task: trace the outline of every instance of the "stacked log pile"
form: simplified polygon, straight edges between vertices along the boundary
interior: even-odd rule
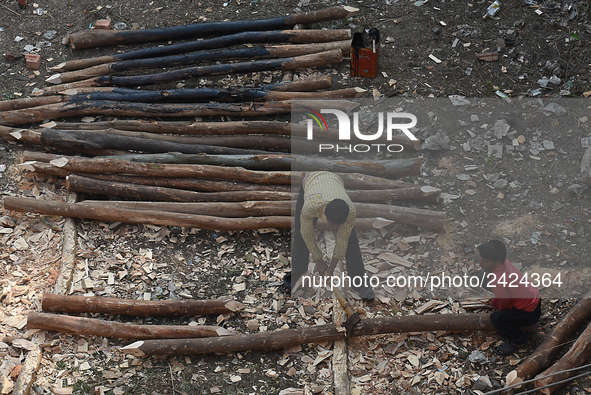
[[[136,201],[131,205],[121,202],[91,201],[75,203],[48,202],[12,197],[5,199],[5,207],[9,209],[82,218],[160,225],[177,225],[219,230],[237,230],[292,227],[291,207],[304,171],[326,170],[338,173],[343,177],[349,194],[357,206],[359,229],[375,228],[392,222],[441,230],[445,228],[445,213],[376,203],[404,200],[439,202],[440,189],[391,180],[407,175],[417,175],[421,169],[419,158],[366,162],[294,155],[288,152],[313,153],[305,126],[277,120],[295,109],[293,99],[303,108],[320,99],[331,99],[331,108],[353,111],[359,104],[345,99],[362,96],[366,91],[360,88],[330,90],[330,77],[314,77],[252,87],[227,88],[165,89],[161,85],[191,78],[275,70],[290,70],[338,64],[350,51],[351,32],[347,30],[300,29],[301,25],[349,17],[358,10],[350,7],[336,7],[269,20],[209,23],[137,32],[115,32],[91,31],[71,34],[63,41],[74,49],[118,44],[180,39],[190,37],[194,40],[98,57],[67,61],[53,68],[57,73],[46,80],[53,85],[35,92],[34,96],[0,103],[0,136],[6,140],[45,146],[49,149],[95,157],[69,156],[24,152],[25,168],[42,176],[63,177],[69,190],[91,195],[102,195]],[[397,136],[388,141],[384,135],[382,142],[400,144],[407,150],[419,150],[420,142]],[[96,122],[62,122],[62,118],[89,116],[128,118]],[[203,122],[201,117],[235,117],[265,119],[249,121]],[[327,142],[338,142],[337,134],[314,128],[315,138]],[[167,70],[138,76],[138,70],[165,68]],[[182,121],[189,116],[198,121]],[[300,171],[290,171],[295,163]],[[155,89],[137,89],[149,85]],[[356,137],[351,142],[364,142]]]

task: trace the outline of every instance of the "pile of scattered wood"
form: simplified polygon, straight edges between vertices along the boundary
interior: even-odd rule
[[[107,45],[177,39],[190,36],[194,40],[95,58],[68,61],[53,68],[58,73],[46,80],[57,85],[38,91],[35,97],[0,102],[0,136],[6,140],[38,145],[63,152],[82,153],[95,158],[24,152],[25,169],[42,176],[63,177],[69,190],[86,194],[116,197],[134,202],[94,201],[67,203],[9,197],[4,201],[7,209],[109,221],[181,226],[220,230],[241,230],[267,228],[288,228],[292,227],[291,208],[304,171],[328,170],[340,174],[358,211],[358,229],[382,227],[393,222],[440,230],[445,229],[445,213],[383,204],[404,199],[437,204],[441,190],[392,180],[403,176],[420,174],[419,158],[374,161],[344,160],[294,154],[315,152],[306,136],[308,126],[267,119],[252,121],[161,121],[160,118],[215,117],[277,117],[330,97],[331,109],[354,110],[360,104],[345,99],[359,96],[366,91],[359,88],[320,91],[331,87],[331,78],[320,76],[253,87],[143,90],[124,88],[168,83],[194,77],[273,70],[291,70],[339,63],[350,50],[351,31],[347,30],[271,30],[349,17],[358,11],[350,7],[335,7],[271,20],[226,22],[130,32],[89,31],[70,35],[65,41],[75,49]],[[407,150],[418,150],[421,142],[398,136],[387,141],[385,135],[374,143],[400,144]],[[55,122],[59,119],[90,115],[133,118],[94,122]],[[315,144],[339,141],[336,133],[314,128]],[[117,73],[165,67],[168,71],[147,75],[113,75]],[[45,122],[39,127],[21,128],[21,126]],[[350,143],[364,143],[356,136]],[[195,41],[195,36],[206,35],[205,39]],[[289,43],[272,46],[267,43]]]

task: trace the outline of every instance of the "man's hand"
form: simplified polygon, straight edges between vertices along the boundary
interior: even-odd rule
[[[338,259],[334,258],[332,258],[330,264],[327,269],[327,274],[328,276],[332,276],[337,265],[338,261]]]
[[[316,269],[317,270],[319,274],[323,275],[327,272],[329,268],[327,264],[324,260],[325,259],[314,260]]]

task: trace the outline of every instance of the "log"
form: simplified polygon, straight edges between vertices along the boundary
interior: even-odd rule
[[[591,291],[584,296],[552,330],[530,356],[520,363],[515,370],[516,376],[523,381],[531,379],[544,369],[551,363],[561,350],[561,345],[565,343],[573,335],[583,322],[591,320]]]
[[[293,195],[289,192],[263,191],[240,191],[218,192],[198,192],[153,186],[139,185],[118,182],[106,181],[83,177],[78,175],[70,175],[66,177],[66,186],[69,190],[79,192],[90,194],[122,197],[128,199],[162,201],[183,202],[237,202],[251,200],[291,200]]]
[[[338,160],[297,155],[272,154],[254,155],[194,155],[178,153],[169,153],[157,155],[132,154],[116,158],[136,162],[216,165],[221,166],[238,166],[253,170],[289,170],[295,165],[300,171],[313,171],[324,170],[334,172],[343,172],[360,173],[388,178],[396,178],[408,175],[415,175],[419,173],[420,167],[420,159],[394,159],[374,161],[356,161]]]
[[[575,373],[574,371],[564,372],[563,371],[575,368],[584,364],[591,355],[591,323],[589,323],[585,329],[563,357],[551,367],[542,372],[536,377],[540,377],[558,373],[551,377],[542,378],[534,383],[535,388],[543,387],[572,377]],[[550,395],[560,388],[563,384],[558,384],[539,390],[546,395]]]
[[[160,177],[129,176],[116,174],[108,174],[76,173],[80,176],[104,181],[143,185],[147,185],[196,191],[205,192],[253,191],[264,191],[287,192],[291,192],[291,187],[287,185],[270,185],[203,179],[199,178],[182,178]],[[47,163],[37,162],[29,162],[28,165],[33,167],[34,171],[46,175],[65,177],[73,173]]]
[[[80,49],[101,46],[171,40],[176,39],[192,39],[219,34],[229,34],[248,31],[264,31],[289,27],[299,24],[308,24],[338,19],[348,18],[359,10],[349,6],[328,8],[321,10],[295,14],[290,16],[259,20],[251,20],[204,23],[134,31],[88,30],[67,35],[63,40],[63,44],[68,44],[74,49]]]
[[[213,353],[222,353],[250,351],[273,350],[281,349],[309,343],[319,343],[346,339],[345,331],[338,328],[334,323],[303,328],[282,330],[273,332],[230,336],[218,338],[164,340],[149,340],[136,342],[122,348],[122,351],[139,357],[146,355],[191,355]],[[494,330],[489,319],[489,314],[440,314],[435,315],[422,315],[367,319],[361,320],[352,335],[357,336],[404,332],[445,330],[444,331]]]
[[[255,134],[268,134],[298,137],[307,137],[307,125],[289,124],[284,122],[270,121],[228,122],[195,122],[191,123],[185,122],[109,121],[104,122],[84,123],[73,123],[57,122],[55,128],[65,130],[99,130],[107,128],[113,128],[117,130],[124,130],[157,133],[191,134],[202,135]],[[399,144],[406,150],[420,150],[420,141],[412,141],[404,137],[394,136],[390,141],[384,136],[374,141],[378,143]],[[331,141],[338,141],[338,134],[315,127],[314,132],[315,139]],[[352,144],[363,142],[355,137],[350,140]],[[316,143],[314,150],[319,149]]]
[[[0,126],[0,138],[6,141],[19,141],[26,144],[41,145],[41,134],[39,131],[35,131],[28,129],[17,128],[2,126]]]
[[[195,338],[226,336],[231,335],[226,329],[216,326],[196,326],[164,325],[140,325],[110,321],[106,321],[98,319],[32,312],[29,312],[27,319],[27,329],[40,329],[66,333],[72,333],[80,335],[88,335],[119,338],[126,339],[172,339]]]
[[[162,202],[144,201],[136,202],[85,200],[82,204],[87,205],[102,206],[106,208],[112,207],[133,210],[162,211],[192,214],[197,214],[231,218],[234,217],[255,217],[272,215],[275,216],[290,216],[292,212],[292,201],[256,201],[234,202],[218,202],[196,203]]]
[[[323,52],[300,56],[267,60],[257,60],[248,62],[230,63],[200,66],[144,75],[122,76],[101,76],[69,83],[60,84],[43,90],[43,95],[51,94],[75,88],[91,86],[141,86],[168,83],[193,78],[198,78],[207,76],[257,72],[275,70],[284,70],[324,66],[341,63],[343,59],[342,51],[338,49]]]
[[[44,96],[40,97],[36,97],[10,100],[0,101],[0,111],[8,111],[40,106],[45,105],[59,103],[69,101],[67,98],[60,96]]]
[[[222,103],[175,104],[138,103],[128,102],[85,101],[87,102],[60,103],[19,110],[7,111],[0,113],[0,125],[19,125],[40,122],[47,119],[64,118],[83,115],[128,116],[175,117],[216,116],[238,116],[243,117],[284,114],[290,113],[292,109],[292,101],[269,102],[244,104]],[[350,110],[356,108],[359,104],[344,100],[332,100],[331,105],[335,108]],[[297,105],[307,106],[303,102],[298,100]]]
[[[446,216],[445,212],[409,208],[397,206],[393,206],[378,204],[361,203],[355,205],[357,212],[357,216],[361,218],[366,217],[379,217],[394,221],[399,224],[422,227],[430,229],[445,230],[446,226]]]
[[[267,46],[248,48],[202,51],[187,54],[166,56],[143,59],[135,59],[113,62],[73,71],[55,74],[46,79],[46,83],[61,84],[126,71],[135,70],[178,67],[200,63],[227,60],[252,59],[286,58],[339,49],[346,55],[350,52],[351,39],[347,40],[322,43],[295,45]]]
[[[234,300],[224,299],[200,300],[164,300],[150,301],[91,296],[58,295],[45,292],[42,299],[42,311],[68,313],[95,313],[136,316],[157,316],[162,317],[208,315],[228,314],[238,312],[246,307],[242,304]]]
[[[235,154],[264,153],[265,151],[245,149],[198,144],[191,144],[145,138],[103,133],[65,131],[54,129],[44,128],[40,139],[42,145],[62,149],[76,150],[80,149],[89,150],[98,150],[113,149],[121,151],[128,151],[133,150],[147,152],[179,152],[189,154]]]
[[[129,210],[112,208],[106,209],[99,207],[85,206],[81,204],[69,204],[61,202],[46,202],[31,199],[8,197],[4,201],[4,207],[8,210],[31,212],[47,215],[54,215],[73,218],[82,218],[118,222],[186,227],[221,231],[226,230],[236,231],[241,230],[250,230],[268,228],[291,228],[291,217],[283,216],[274,216],[239,218],[220,218],[209,216],[156,211]]]

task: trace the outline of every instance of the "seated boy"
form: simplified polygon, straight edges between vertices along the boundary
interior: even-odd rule
[[[506,356],[511,354],[526,343],[527,339],[525,335],[519,328],[532,325],[538,322],[541,315],[541,298],[538,289],[530,283],[523,280],[524,274],[506,259],[506,247],[500,240],[491,240],[477,247],[481,257],[480,264],[486,273],[483,285],[495,293],[495,298],[491,300],[491,305],[496,311],[491,314],[490,319],[493,326],[508,339],[501,345],[492,348],[495,353],[502,356]]]

